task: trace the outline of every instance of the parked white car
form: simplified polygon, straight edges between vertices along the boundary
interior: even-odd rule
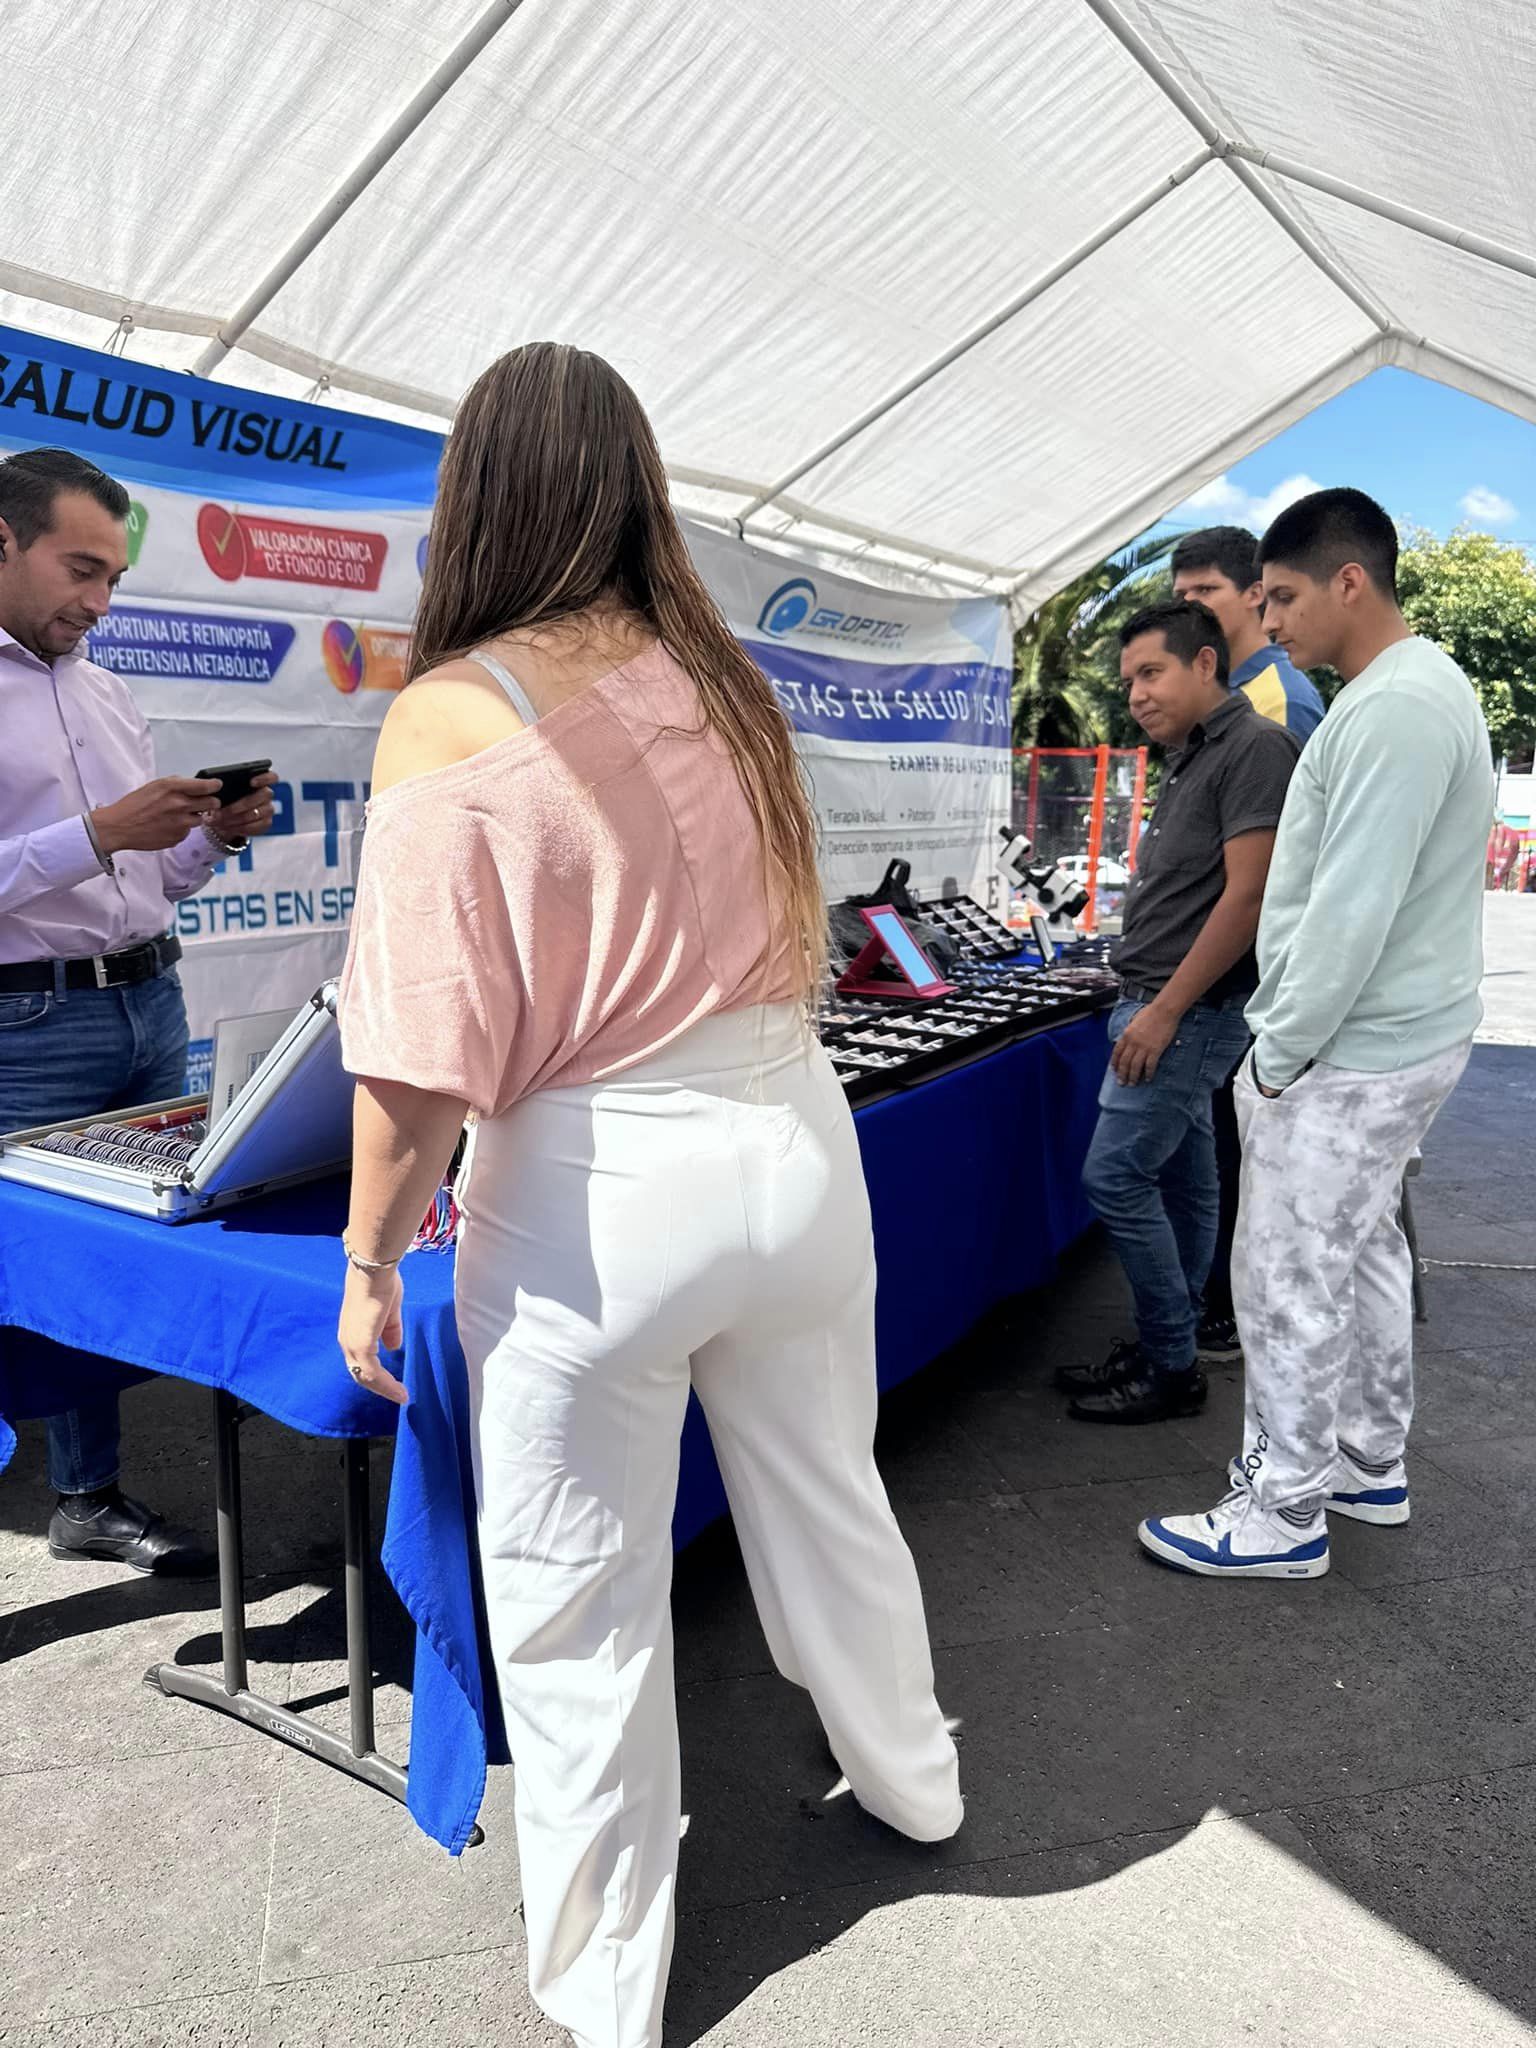
[[[1131,878],[1126,866],[1107,855],[1101,854],[1097,863],[1097,885],[1099,889],[1123,889],[1128,886]],[[1088,886],[1090,865],[1086,854],[1066,857],[1057,864],[1062,870],[1084,886]]]

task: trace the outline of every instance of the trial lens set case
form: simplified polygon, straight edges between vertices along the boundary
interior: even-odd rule
[[[177,1147],[175,1131],[185,1129],[210,1098],[196,1095],[22,1131],[0,1138],[0,1178],[174,1224],[186,1222],[276,1189],[332,1174],[346,1167],[351,1156],[353,1090],[343,1067],[335,983],[327,983],[304,1005],[227,1108],[192,1146]],[[44,1141],[61,1136],[103,1156],[49,1149]],[[106,1128],[122,1133],[120,1144],[112,1143]]]

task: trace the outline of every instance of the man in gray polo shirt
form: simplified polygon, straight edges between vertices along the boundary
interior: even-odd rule
[[[1228,648],[1217,618],[1201,603],[1176,602],[1149,607],[1121,630],[1121,669],[1133,717],[1168,755],[1157,808],[1141,844],[1115,960],[1123,996],[1110,1021],[1111,1060],[1100,1095],[1100,1117],[1084,1170],[1084,1186],[1123,1264],[1136,1304],[1137,1340],[1115,1344],[1105,1361],[1060,1371],[1057,1383],[1075,1395],[1070,1412],[1084,1422],[1142,1423],[1193,1413],[1205,1403],[1207,1382],[1196,1364],[1196,1332],[1217,1230],[1218,1194],[1210,1099],[1247,1046],[1244,1007],[1258,982],[1253,949],[1276,830],[1300,748],[1286,728],[1258,715],[1245,695],[1228,690]]]

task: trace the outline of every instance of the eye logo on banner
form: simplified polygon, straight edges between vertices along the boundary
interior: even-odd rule
[[[126,536],[130,568],[137,566],[141,555],[149,521],[148,510],[141,501],[135,499],[130,502],[129,514],[126,523]]]
[[[768,597],[758,618],[758,628],[778,637],[787,634],[803,624],[815,606],[817,595],[814,584],[805,578],[797,578],[783,584]]]
[[[396,691],[403,687],[410,640],[408,631],[358,627],[334,619],[326,625],[320,642],[328,679],[339,692],[349,696],[360,689]]]
[[[293,644],[296,628],[283,621],[229,614],[203,614],[119,604],[89,632],[88,658],[120,676],[163,680],[264,685],[272,682]]]
[[[780,639],[799,632],[845,644],[897,647],[907,637],[908,622],[868,616],[820,604],[815,583],[800,576],[780,585],[766,600],[758,617],[758,629]]]
[[[204,504],[197,515],[197,536],[205,562],[216,577],[229,583],[248,578],[366,591],[378,590],[389,543],[382,534],[271,519],[260,514],[238,513],[216,504]]]

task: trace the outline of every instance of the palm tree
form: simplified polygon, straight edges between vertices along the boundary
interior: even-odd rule
[[[1147,573],[1167,555],[1176,536],[1171,534],[1143,541],[1086,569],[1038,608],[1015,634],[1015,675],[1013,699],[1013,737],[1015,746],[1080,747],[1123,742],[1134,737],[1118,686],[1118,650],[1113,637],[1121,621],[1141,605],[1167,593],[1164,575]]]

